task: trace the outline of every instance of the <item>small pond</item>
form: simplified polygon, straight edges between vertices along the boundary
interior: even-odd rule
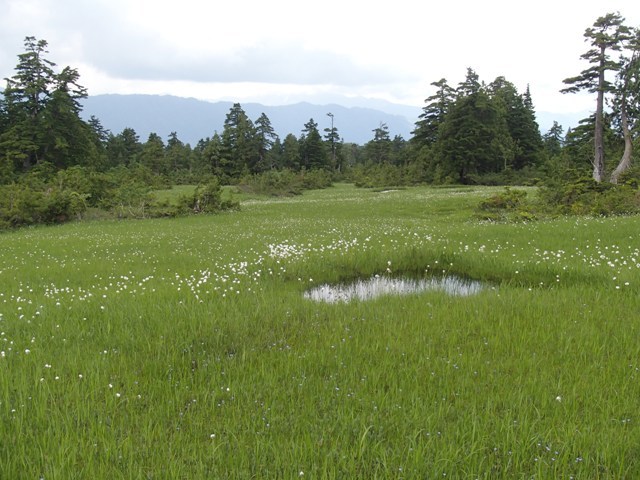
[[[442,291],[453,296],[468,296],[476,294],[484,288],[481,282],[469,280],[454,276],[429,277],[420,279],[396,278],[381,276],[376,276],[366,280],[358,280],[348,284],[331,285],[327,284],[319,286],[304,293],[304,297],[311,300],[328,303],[347,302],[354,300],[368,300],[385,295],[405,295],[428,291]]]

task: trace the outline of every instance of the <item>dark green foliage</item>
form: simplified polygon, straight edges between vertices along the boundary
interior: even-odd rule
[[[438,139],[438,134],[440,126],[443,122],[451,106],[455,100],[455,89],[449,86],[446,79],[442,78],[441,80],[430,84],[438,89],[436,93],[425,100],[426,104],[416,124],[416,128],[413,132],[413,141],[421,146],[429,146],[434,144]]]
[[[280,168],[295,170],[299,170],[301,165],[301,150],[300,143],[294,134],[287,134],[282,145],[282,150],[280,156],[279,155],[280,160],[278,164]]]
[[[38,173],[21,178],[20,182],[0,186],[0,228],[16,227],[44,223],[61,223],[81,216],[87,207],[87,194],[80,193],[64,186],[57,185],[56,182],[48,182]]]
[[[391,161],[391,157],[392,145],[388,126],[384,123],[381,123],[378,128],[373,130],[374,136],[372,140],[365,145],[365,156],[367,157],[368,161],[374,164],[386,163]]]
[[[133,164],[137,161],[142,148],[137,134],[133,128],[125,128],[122,132],[116,135],[110,134],[106,142],[107,159],[109,167],[126,166]]]
[[[165,145],[161,138],[156,133],[151,133],[148,138],[147,142],[143,145],[138,158],[139,163],[143,165],[153,172],[162,175],[167,175],[170,170],[169,159],[165,154]]]
[[[288,169],[283,169],[279,170],[272,170],[258,174],[246,176],[241,180],[239,186],[243,191],[262,195],[281,196],[286,196],[299,195],[305,190],[326,188],[331,186],[332,182],[331,175],[325,170],[315,170],[295,172]]]
[[[271,153],[273,149],[275,142],[278,138],[277,134],[271,124],[270,120],[266,114],[262,113],[255,123],[255,131],[257,143],[258,160],[254,168],[254,172],[260,172],[271,169],[275,166],[275,160]]]
[[[223,200],[221,187],[217,178],[213,176],[209,181],[197,186],[192,197],[183,197],[180,202],[182,206],[187,206],[194,213],[216,213],[224,210],[235,209],[239,207],[238,203],[231,200]]]
[[[324,169],[316,169],[318,170],[301,171],[300,176],[302,180],[302,185],[304,190],[319,189],[323,189],[332,186],[332,177],[328,170]]]
[[[226,117],[221,138],[221,155],[219,168],[225,176],[238,178],[247,173],[256,173],[258,170],[258,165],[260,158],[260,147],[253,122],[248,117],[239,103],[235,103],[230,110]]]
[[[288,169],[282,169],[280,170],[274,170],[244,177],[240,182],[239,186],[243,191],[262,195],[281,196],[289,196],[301,194],[303,189],[301,176]]]
[[[80,101],[87,96],[86,89],[79,84],[79,73],[74,69],[65,66],[59,74],[54,71],[55,64],[45,58],[48,44],[43,40],[38,40],[34,37],[25,37],[25,53],[18,55],[18,64],[12,77],[7,79],[1,117],[4,128],[0,130],[0,158],[3,158],[2,175],[4,181],[10,181],[14,172],[20,174],[28,171],[40,162],[50,162],[58,168],[65,168],[72,165],[94,165],[100,162],[100,153],[97,148],[96,133],[79,115],[81,110]]]
[[[489,211],[504,210],[514,210],[522,205],[523,202],[527,195],[526,191],[507,188],[503,192],[494,195],[485,200],[481,201],[478,208],[481,210]]]
[[[412,162],[404,165],[395,165],[388,163],[365,165],[359,165],[351,169],[348,177],[357,187],[374,188],[397,187],[411,185],[416,185],[423,182],[425,177],[425,173],[422,165],[418,162]]]
[[[542,205],[550,212],[559,214],[592,215],[631,214],[640,212],[640,194],[632,181],[621,185],[614,185],[609,183],[599,182],[589,177],[580,177],[571,182],[557,182],[551,183],[541,188],[539,195]]]
[[[437,153],[438,163],[442,167],[445,176],[449,176],[459,183],[468,183],[470,175],[498,171],[508,162],[509,154],[505,151],[508,147],[508,138],[504,135],[502,119],[496,106],[491,101],[488,95],[481,90],[471,95],[461,97],[453,106],[449,114],[440,128],[440,136],[437,146]]]
[[[300,147],[301,168],[311,170],[325,168],[329,168],[329,158],[326,147],[318,130],[318,124],[311,118],[305,125],[299,141]]]
[[[531,208],[531,206],[527,201],[527,192],[522,190],[512,189],[508,187],[502,192],[494,195],[480,202],[476,210],[476,217],[483,220],[517,222],[534,220],[536,216]]]
[[[573,177],[573,180],[559,179],[549,182],[538,190],[536,200],[530,201],[524,191],[506,188],[504,192],[496,194],[480,202],[476,210],[476,217],[484,220],[499,221],[514,221],[533,220],[537,218],[561,215],[579,215],[602,216],[636,214],[640,213],[640,192],[638,188],[640,177],[637,171],[625,172],[624,183],[617,185],[597,181],[589,176]]]
[[[427,103],[413,133],[409,149],[404,150],[405,161],[418,162],[418,171],[422,171],[421,180],[436,183],[517,183],[523,172],[539,167],[542,162],[543,146],[529,89],[520,95],[515,87],[503,77],[498,77],[488,86],[481,82],[476,72],[469,67],[465,80],[455,90],[447,84],[445,78],[431,84],[438,89],[436,93],[426,99]]]
[[[558,155],[561,153],[564,142],[563,127],[559,125],[557,121],[554,121],[552,126],[546,134],[544,134],[542,139],[545,152],[549,158]]]
[[[500,115],[504,118],[506,129],[510,138],[506,143],[509,148],[507,165],[516,170],[537,165],[539,163],[542,150],[542,141],[536,120],[530,92],[528,87],[524,94],[520,95],[514,85],[509,82],[503,77],[498,77],[489,87],[493,100],[497,105],[500,111]]]
[[[331,113],[327,113],[331,120],[331,128],[324,128],[325,134],[324,138],[328,146],[331,157],[330,162],[330,166],[338,172],[342,171],[342,155],[340,154],[341,146],[340,135],[339,137],[338,130],[334,124],[334,115]]]

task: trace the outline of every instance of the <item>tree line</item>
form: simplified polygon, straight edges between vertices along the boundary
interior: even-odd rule
[[[226,116],[222,130],[192,146],[182,142],[174,131],[165,140],[153,132],[142,142],[132,127],[115,134],[105,129],[95,116],[86,121],[81,118],[82,100],[88,95],[76,70],[68,66],[56,72],[54,63],[47,58],[47,41],[28,36],[14,72],[0,98],[0,187],[39,181],[45,190],[54,186],[74,188],[86,206],[106,206],[109,198],[125,195],[116,189],[131,182],[151,188],[178,183],[193,184],[212,178],[219,184],[249,183],[259,178],[262,185],[303,177],[323,180],[308,182],[307,186],[321,186],[332,180],[352,181],[361,186],[381,186],[425,183],[534,184],[548,178],[569,180],[590,175],[597,184],[605,180],[616,183],[633,172],[633,149],[638,140],[640,55],[640,30],[627,26],[620,13],[611,13],[599,18],[583,34],[590,47],[582,56],[589,66],[575,77],[565,79],[565,94],[585,90],[596,95],[595,113],[567,132],[556,121],[547,133],[540,132],[529,86],[522,92],[502,75],[487,83],[470,67],[463,81],[453,86],[444,78],[431,83],[434,93],[427,98],[410,140],[391,133],[384,122],[372,131],[372,139],[362,146],[343,142],[330,111],[331,127],[320,131],[317,122],[310,118],[298,134],[290,133],[280,139],[265,113],[252,121],[239,103],[233,105]],[[73,168],[73,179],[83,174],[85,188],[58,177]],[[323,172],[315,178],[310,172]]]

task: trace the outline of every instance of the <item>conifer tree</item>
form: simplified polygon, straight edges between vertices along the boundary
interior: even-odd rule
[[[312,118],[304,125],[304,129],[300,140],[301,150],[302,167],[309,170],[326,168],[328,164],[328,158],[324,143],[318,129],[318,125]]]
[[[586,29],[584,36],[591,48],[580,57],[591,65],[577,76],[568,78],[562,81],[569,86],[560,91],[564,93],[574,93],[585,90],[592,93],[596,93],[596,104],[594,132],[594,153],[592,162],[593,170],[592,175],[595,181],[602,182],[605,171],[604,132],[603,120],[605,96],[614,90],[614,85],[606,78],[606,73],[610,71],[616,72],[622,67],[618,58],[612,58],[611,53],[621,51],[624,42],[629,38],[630,29],[624,25],[624,18],[618,13],[609,13],[597,19],[592,27]]]
[[[282,167],[290,169],[295,171],[299,171],[301,167],[301,150],[300,141],[296,137],[296,136],[290,133],[284,139],[282,147]]]
[[[20,170],[25,171],[40,162],[49,162],[60,168],[75,165],[90,165],[98,162],[98,154],[92,130],[80,117],[81,107],[80,101],[88,96],[86,89],[79,84],[79,76],[78,71],[67,66],[57,75],[54,70],[55,64],[46,58],[48,43],[30,36],[25,38],[25,52],[18,55],[18,62],[13,76],[6,79],[7,83],[4,93],[5,117],[6,127],[0,134],[0,155]]]
[[[615,84],[616,95],[612,102],[613,109],[621,129],[624,141],[624,149],[621,159],[611,175],[611,183],[617,183],[621,174],[631,168],[633,148],[633,133],[640,123],[640,29],[632,29],[627,46],[628,54],[622,58],[621,66]]]
[[[258,173],[273,168],[273,164],[269,160],[269,154],[274,145],[274,144],[278,137],[272,125],[270,120],[266,114],[262,113],[255,123],[255,131],[258,153],[258,160],[253,170],[253,173]]]
[[[426,104],[423,109],[416,124],[416,129],[412,132],[414,141],[421,146],[429,146],[434,144],[438,138],[438,130],[456,97],[455,93],[455,89],[449,86],[446,79],[443,78],[436,82],[432,82],[431,85],[437,88],[436,92],[424,100]]]
[[[391,161],[391,156],[392,144],[388,127],[386,123],[381,122],[379,126],[373,130],[374,135],[373,139],[366,144],[365,149],[371,162],[375,164],[379,164]]]
[[[239,103],[235,103],[231,108],[225,119],[224,126],[221,138],[222,142],[222,157],[223,161],[221,166],[224,174],[235,179],[247,173],[254,172],[259,159],[258,146],[255,134],[255,128],[253,123],[248,117]]]

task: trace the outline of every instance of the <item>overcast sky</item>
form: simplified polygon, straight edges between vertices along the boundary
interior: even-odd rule
[[[320,2],[303,2],[299,0],[183,0],[176,2],[164,0],[0,0],[0,78],[12,76],[27,35],[49,41],[49,59],[61,66],[77,67],[90,95],[109,93],[148,93],[277,105],[302,101],[316,102],[344,96],[377,98],[420,107],[433,90],[430,83],[445,77],[453,87],[463,79],[469,66],[487,83],[502,74],[522,92],[529,83],[535,107],[539,111],[567,113],[594,109],[592,96],[559,94],[564,78],[578,74],[587,65],[578,57],[588,49],[583,37],[584,30],[605,13],[619,11],[631,26],[640,26],[640,0],[537,0],[525,2],[501,0],[457,0],[432,2],[427,0],[324,0]]]

